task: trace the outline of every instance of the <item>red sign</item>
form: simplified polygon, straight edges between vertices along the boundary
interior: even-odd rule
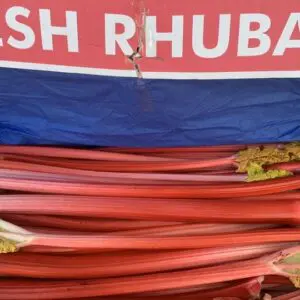
[[[300,77],[300,2],[296,0],[277,0],[275,5],[273,0],[187,0],[183,1],[165,0],[55,0],[1,0],[0,8],[0,66],[30,69],[115,76],[141,76],[148,78],[194,79],[277,77]]]

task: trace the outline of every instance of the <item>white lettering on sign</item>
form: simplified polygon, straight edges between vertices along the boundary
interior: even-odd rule
[[[156,16],[146,16],[146,57],[157,57],[157,43],[160,42],[167,42],[165,41],[171,42],[172,46],[172,57],[176,58],[177,57],[183,57],[183,51],[184,29],[184,16],[172,16],[172,32],[158,32],[157,27]]]
[[[105,14],[105,51],[106,55],[116,55],[116,49],[118,44],[119,47],[125,55],[130,55],[134,52],[128,41],[135,36],[136,30],[136,26],[134,20],[130,17],[126,15],[114,14]],[[123,25],[123,33],[117,33],[117,24]]]
[[[273,55],[280,56],[284,55],[286,49],[296,48],[300,48],[300,40],[293,40],[291,37],[297,27],[299,32],[300,28],[300,13],[292,13],[289,18],[284,29],[276,47],[274,51]]]
[[[24,39],[20,40],[12,36],[9,37],[7,41],[8,45],[9,45],[14,48],[19,49],[28,49],[32,47],[34,45],[35,41],[35,34],[31,27],[28,26],[18,21],[16,17],[21,16],[28,18],[30,14],[30,10],[26,8],[18,6],[16,6],[9,9],[8,9],[5,16],[6,22],[8,27],[13,30],[20,33],[24,36]]]
[[[51,19],[51,11],[48,9],[39,9],[41,33],[42,43],[43,50],[52,51],[54,50],[53,43],[53,35],[66,36],[67,38],[68,52],[79,52],[78,26],[77,23],[77,13],[73,11],[66,11],[66,26],[64,27],[53,26]]]
[[[259,13],[248,13],[240,15],[237,46],[237,56],[243,57],[260,56],[269,52],[272,44],[272,41],[268,33],[272,26],[271,18],[268,15]],[[192,15],[192,42],[191,47],[196,56],[203,58],[211,59],[221,57],[228,51],[230,43],[232,43],[231,35],[232,25],[232,15],[228,14],[220,14],[217,36],[217,41],[215,47],[209,48],[205,46],[204,35],[206,31],[205,20],[205,15]],[[145,16],[145,57],[157,57],[157,52],[158,44],[164,42],[171,42],[171,58],[183,57],[184,47],[184,15],[175,15],[171,17],[172,29],[170,32],[160,32],[157,28],[157,16]],[[104,14],[105,28],[104,33],[105,51],[105,55],[117,55],[117,47],[121,50],[124,55],[130,55],[135,51],[130,44],[130,40],[137,34],[136,24],[133,17],[122,14]],[[67,40],[67,46],[68,52],[79,52],[79,45],[77,12],[73,11],[65,11],[66,21],[66,26],[54,26],[52,21],[50,9],[38,9],[41,33],[42,49],[48,51],[54,51],[53,40],[55,36],[65,36]],[[13,6],[6,11],[5,20],[8,27],[15,32],[24,35],[22,39],[12,34],[7,38],[7,44],[16,49],[30,49],[36,43],[36,38],[34,30],[28,25],[17,19],[21,17],[28,19],[31,13],[30,9],[20,6]],[[296,29],[300,30],[300,13],[291,13],[278,41],[273,52],[273,56],[282,56],[287,49],[300,48],[300,39],[293,39],[292,36]],[[0,47],[4,47],[3,38],[0,36]],[[119,33],[117,27],[120,24],[124,29]],[[258,42],[253,46],[250,45],[251,40]],[[257,26],[254,29],[253,24]]]
[[[211,11],[199,1],[194,2],[196,7],[180,9],[176,6],[166,10],[157,10],[157,1],[149,0],[145,8],[139,7],[133,10],[127,6],[117,7],[108,0],[98,1],[87,0],[95,7],[86,8],[82,0],[73,0],[72,5],[66,0],[60,0],[61,5],[56,5],[49,0],[48,7],[41,6],[39,1],[18,0],[27,4],[9,5],[9,1],[5,1],[0,12],[0,67],[11,67],[50,70],[76,73],[121,76],[136,76],[136,68],[141,71],[143,78],[165,78],[217,79],[216,74],[220,74],[220,78],[253,78],[269,76],[270,71],[276,77],[300,76],[300,66],[297,59],[300,48],[300,11],[297,11],[294,4],[278,0],[288,7],[284,10],[279,12],[271,5],[260,14],[260,3],[254,4],[252,12],[245,1],[245,7],[232,5],[232,10],[221,6],[215,6],[216,0],[211,0]],[[125,56],[133,57],[137,50],[139,55],[134,63],[134,69]],[[77,7],[76,12],[69,7]],[[207,20],[211,20],[216,24],[211,24]],[[156,57],[160,59],[147,60]],[[62,20],[55,16],[62,16]]]
[[[271,44],[271,40],[267,33],[271,26],[271,20],[267,15],[263,14],[241,14],[240,19],[240,23],[238,45],[238,56],[257,56],[262,55],[268,52],[270,48]],[[249,41],[254,39],[260,43],[255,47],[249,47]],[[251,24],[255,23],[258,24],[258,28],[254,30],[253,28],[251,31]]]
[[[205,30],[204,19],[204,15],[197,15],[193,16],[193,33],[192,38],[193,36],[192,44],[194,52],[197,56],[205,58],[214,58],[222,56],[227,50],[229,45],[230,37],[231,19],[231,15],[227,14],[220,15],[218,35],[217,44],[214,48],[209,49],[205,47],[204,42],[204,34]]]

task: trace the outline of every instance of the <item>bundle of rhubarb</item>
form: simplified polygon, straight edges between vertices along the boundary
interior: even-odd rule
[[[183,148],[161,148],[143,149],[97,148],[89,149],[22,146],[0,146],[0,299],[9,300],[77,299],[122,300],[196,300],[257,299],[272,300],[300,299],[300,231],[300,153],[300,145],[296,143],[272,145],[228,146]]]

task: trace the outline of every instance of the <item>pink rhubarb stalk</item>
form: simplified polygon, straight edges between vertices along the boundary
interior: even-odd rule
[[[300,298],[300,291],[298,290],[296,291],[279,296],[272,298],[272,300],[299,300]]]
[[[120,153],[116,153],[97,150],[89,150],[79,149],[50,147],[28,146],[12,146],[0,145],[0,154],[16,154],[32,156],[50,157],[61,158],[81,159],[88,160],[100,160],[123,161],[134,161],[138,162],[157,161],[168,161],[171,159],[140,155],[132,154]]]
[[[300,229],[271,229],[265,230],[213,235],[191,236],[157,236],[124,236],[113,234],[103,234],[83,235],[76,234],[72,235],[32,233],[8,232],[0,232],[0,238],[12,241],[17,248],[32,246],[67,248],[82,250],[100,250],[105,249],[126,250],[153,250],[192,249],[218,247],[242,246],[265,243],[296,242],[300,240]]]
[[[15,224],[21,226],[45,227],[91,232],[111,232],[135,230],[142,229],[161,228],[183,224],[178,222],[149,221],[133,220],[111,219],[70,217],[66,216],[40,215],[1,214],[1,217],[7,221]],[[239,231],[244,225],[244,228],[256,228],[256,225],[223,224],[202,224],[204,230],[209,233],[223,232],[221,231],[230,232]]]
[[[240,247],[203,249],[196,250],[160,252],[139,252],[129,253],[123,252],[92,254],[81,256],[71,254],[66,257],[63,251],[60,255],[53,255],[26,253],[19,253],[0,255],[0,276],[18,276],[32,278],[67,279],[102,278],[116,276],[124,276],[169,271],[219,264],[260,257],[269,253],[273,253],[280,250],[293,245],[293,244],[278,243],[273,245],[256,245]],[[51,254],[51,248],[48,249]]]
[[[295,200],[275,201],[263,200],[251,201],[229,200],[196,200],[152,199],[113,197],[99,197],[55,195],[27,195],[18,194],[14,195],[0,195],[0,214],[13,214],[50,215],[92,218],[100,218],[98,217],[125,219],[135,219],[155,221],[187,222],[208,223],[252,223],[254,224],[261,223],[276,224],[274,223],[295,224],[300,224],[300,200]]]
[[[223,282],[261,276],[265,274],[274,275],[279,274],[291,278],[296,284],[300,278],[297,278],[299,254],[299,247],[297,247],[265,257],[251,260],[225,264],[211,267],[201,268],[183,271],[136,276],[129,276],[105,279],[58,281],[4,280],[0,281],[0,288],[1,290],[0,299],[10,300],[15,299],[21,300],[28,299],[32,300],[61,299],[118,295],[134,293],[140,293],[172,289],[194,287],[198,285]],[[286,269],[286,264],[290,264],[290,268]]]
[[[24,179],[33,180],[55,181],[60,182],[72,182],[95,183],[102,183],[147,184],[160,184],[172,183],[177,184],[181,182],[188,184],[206,182],[245,182],[247,178],[247,175],[241,174],[218,175],[192,174],[176,174],[140,173],[119,173],[115,174],[112,172],[103,172],[87,171],[83,170],[83,172],[93,172],[93,176],[80,175],[81,172],[73,171],[73,174],[62,174],[48,173],[33,171],[2,169],[0,171],[0,178]]]

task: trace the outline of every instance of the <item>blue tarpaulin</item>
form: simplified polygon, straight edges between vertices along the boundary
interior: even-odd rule
[[[188,80],[158,80],[108,77],[0,68],[0,142],[10,144],[31,144],[123,146],[185,146],[286,141],[300,140],[300,79]]]

